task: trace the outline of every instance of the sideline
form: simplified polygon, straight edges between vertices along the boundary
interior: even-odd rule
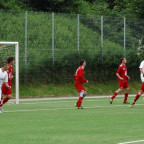
[[[4,112],[4,113],[8,113],[23,112],[31,112],[46,111],[50,111],[65,110],[82,110],[83,112],[83,109],[77,109],[73,107],[65,108],[67,107],[63,107],[61,108],[55,108],[41,109],[30,109],[32,110],[28,109],[27,110],[25,109],[19,110],[5,111]],[[102,105],[104,106],[101,105],[99,106],[87,107],[86,106],[84,110],[90,109],[101,108],[105,108],[120,107],[127,107],[127,105],[112,105],[106,106]],[[128,144],[126,143],[118,143],[121,144]],[[136,104],[139,105],[144,105],[144,104]],[[128,108],[131,109],[133,108]]]
[[[19,101],[33,101],[48,100],[61,100],[74,99],[78,99],[79,96],[70,96],[68,97],[56,97],[42,98],[20,98]],[[113,95],[99,95],[95,96],[86,96],[85,99],[100,98],[109,98]],[[136,95],[136,94],[130,94],[129,97],[137,96]],[[124,95],[119,95],[116,97],[124,97]],[[10,101],[15,101],[15,99],[11,99]]]

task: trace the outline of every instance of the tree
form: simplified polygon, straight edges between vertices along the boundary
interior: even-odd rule
[[[26,6],[24,2],[23,1],[15,0],[0,0],[0,7],[1,9],[12,10],[20,10],[26,8]]]

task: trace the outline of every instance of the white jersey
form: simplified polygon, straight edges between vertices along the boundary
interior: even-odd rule
[[[140,68],[144,71],[144,61],[142,61],[139,67]],[[144,83],[144,78],[142,73],[140,75],[142,83],[143,81]]]
[[[3,83],[4,82],[8,82],[8,75],[6,71],[3,72],[1,68],[0,69],[0,91]]]

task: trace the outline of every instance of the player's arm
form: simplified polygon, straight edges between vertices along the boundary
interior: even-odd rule
[[[121,80],[125,80],[118,74],[120,73],[116,73],[116,76]]]
[[[140,68],[140,71],[143,75],[144,77],[144,72],[142,68]]]
[[[10,89],[11,89],[11,85],[10,87],[7,82],[4,82],[7,88],[8,87]]]
[[[14,76],[12,75],[8,78],[11,80],[12,80]]]
[[[88,79],[87,81],[84,77],[84,70],[83,68],[80,72],[79,76],[84,82],[88,83]]]
[[[120,80],[124,80],[120,75],[121,67],[119,65],[118,71],[117,69],[116,75]]]
[[[130,77],[127,75],[128,80],[130,80]]]

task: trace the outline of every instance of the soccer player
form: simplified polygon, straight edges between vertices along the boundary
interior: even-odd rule
[[[8,85],[11,86],[12,84],[11,80],[13,79],[13,66],[12,66],[14,63],[14,57],[9,57],[7,58],[8,68],[7,72],[8,74]],[[12,94],[12,89],[9,89],[3,82],[2,89],[2,98],[5,96],[3,95],[7,96],[3,99],[2,104],[5,104],[10,98],[11,100]]]
[[[83,99],[86,95],[86,91],[83,85],[84,82],[88,83],[88,79],[87,81],[84,77],[84,69],[86,65],[86,61],[82,59],[82,60],[79,61],[80,67],[79,66],[74,75],[75,79],[75,83],[74,84],[76,88],[80,94],[80,96],[76,104],[74,105],[79,109],[83,109],[83,107],[81,106]]]
[[[127,62],[126,58],[122,57],[124,58],[121,58],[121,63],[119,67],[118,68],[117,72],[116,73],[117,78],[118,76],[119,89],[116,91],[115,91],[113,95],[110,99],[110,104],[112,104],[113,100],[119,92],[120,92],[124,89],[126,89],[125,97],[124,98],[124,102],[122,103],[126,104],[130,104],[129,103],[127,100],[129,91],[129,87],[127,79],[130,80],[130,78],[127,74],[127,70],[126,63]]]
[[[11,89],[11,86],[8,85],[8,75],[6,71],[8,70],[8,65],[5,61],[3,64],[2,62],[2,67],[0,69],[0,113],[2,113],[2,108],[1,97],[1,93],[2,95],[1,88],[4,81],[4,85],[5,84],[7,88]]]
[[[129,106],[132,107],[133,107],[135,103],[143,93],[144,91],[144,60],[143,60],[140,65],[139,67],[141,74],[140,75],[142,83],[142,85],[139,92],[138,93],[135,97],[133,103]]]

